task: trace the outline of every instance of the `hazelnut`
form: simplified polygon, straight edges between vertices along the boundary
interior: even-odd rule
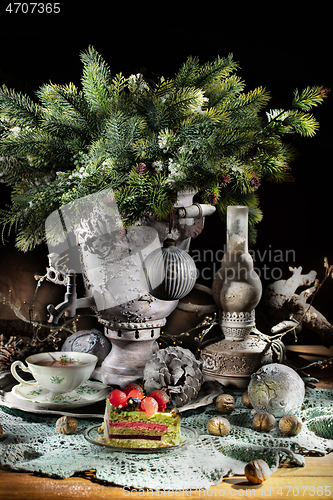
[[[265,461],[260,459],[256,459],[248,463],[245,467],[244,471],[245,475],[249,482],[256,484],[261,484],[271,475],[271,471],[268,465]]]
[[[247,407],[247,408],[252,409],[253,407],[249,398],[248,391],[245,391],[242,396],[241,399],[242,404]]]
[[[74,433],[77,428],[78,424],[77,420],[75,418],[67,416],[63,416],[57,420],[55,425],[56,429],[59,433],[67,435],[70,434]]]
[[[268,432],[275,426],[276,420],[274,416],[270,414],[265,412],[266,413],[257,413],[254,417],[252,422],[253,424],[254,429],[263,432]]]
[[[207,428],[209,432],[211,435],[222,436],[228,435],[231,429],[230,423],[226,418],[219,416],[210,419],[207,424]]]
[[[233,396],[228,394],[222,394],[217,397],[216,402],[216,408],[219,413],[228,414],[232,412],[235,408],[235,400]]]
[[[302,428],[302,421],[298,416],[294,415],[288,415],[283,417],[282,417],[279,422],[279,429],[285,434],[291,436],[293,436],[298,435]]]

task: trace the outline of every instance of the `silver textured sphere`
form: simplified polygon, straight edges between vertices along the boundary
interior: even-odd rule
[[[305,388],[304,383],[300,376],[291,368],[282,364],[273,363],[262,366],[256,373],[252,374],[248,389],[248,393],[250,401],[254,409],[258,412],[267,412],[272,414],[276,417],[282,417],[286,415],[295,413],[299,408],[303,401],[305,393]]]
[[[177,300],[186,296],[193,288],[196,282],[197,272],[195,264],[190,255],[185,251],[176,247],[174,239],[166,239],[162,248],[156,249],[147,256],[143,263],[143,280],[146,284],[147,289],[151,295],[158,299],[168,301]]]
[[[96,355],[98,357],[98,361],[96,366],[100,366],[102,362],[111,350],[111,343],[102,333],[95,329],[89,330],[81,330],[73,334],[67,338],[62,346],[61,350],[66,351],[84,352]]]

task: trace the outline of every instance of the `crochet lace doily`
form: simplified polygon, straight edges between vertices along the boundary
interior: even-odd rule
[[[224,476],[232,474],[243,474],[246,463],[257,458],[263,458],[274,472],[282,461],[292,466],[304,466],[307,452],[327,453],[333,449],[333,391],[307,388],[303,405],[298,414],[304,421],[301,432],[297,436],[289,437],[282,434],[277,426],[268,433],[253,431],[251,411],[241,404],[241,392],[232,392],[236,400],[235,410],[227,417],[231,424],[231,431],[226,437],[210,436],[207,430],[207,421],[218,414],[214,404],[182,413],[182,422],[200,431],[200,436],[196,443],[179,449],[160,454],[156,453],[141,455],[122,452],[114,452],[90,443],[84,438],[83,433],[86,428],[99,423],[99,420],[78,419],[78,428],[74,434],[68,435],[59,434],[54,427],[57,417],[36,415],[0,406],[0,420],[4,433],[0,441],[0,462],[2,466],[8,466],[12,469],[43,473],[50,476],[64,478],[81,471],[95,470],[97,478],[119,486],[160,490],[204,489],[221,481]]]

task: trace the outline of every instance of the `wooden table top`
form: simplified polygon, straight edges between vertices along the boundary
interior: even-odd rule
[[[325,456],[305,456],[306,467],[282,467],[277,470],[261,485],[251,485],[244,476],[225,477],[217,486],[212,486],[207,490],[164,491],[138,490],[131,490],[127,488],[116,487],[97,481],[93,470],[65,479],[53,479],[30,473],[16,472],[0,468],[0,500],[60,500],[87,499],[91,500],[137,498],[166,498],[170,499],[183,498],[197,499],[206,497],[215,498],[266,498],[270,500],[290,499],[295,498],[302,500],[325,499],[333,499],[333,452]],[[316,367],[311,369],[311,375],[320,379],[316,387],[328,388],[333,389],[333,372],[331,367],[321,370]],[[309,348],[305,354],[308,363]],[[311,360],[315,360],[317,355],[316,351]]]

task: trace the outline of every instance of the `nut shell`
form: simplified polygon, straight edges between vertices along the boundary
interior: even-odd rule
[[[212,435],[221,436],[225,436],[230,433],[231,427],[230,422],[225,418],[220,416],[217,416],[210,419],[207,424],[207,428],[209,432]]]
[[[254,408],[253,407],[249,398],[249,396],[248,391],[245,391],[242,396],[241,399],[242,404],[246,407],[250,409]]]
[[[282,417],[279,422],[279,429],[285,434],[291,436],[293,436],[298,435],[302,428],[302,421],[298,416],[294,415],[288,415],[283,417]]]
[[[67,416],[63,416],[57,420],[55,425],[56,429],[59,433],[67,435],[70,434],[74,433],[77,428],[78,424],[77,420],[75,418]]]
[[[265,413],[257,413],[254,417],[252,422],[253,424],[254,429],[261,432],[268,432],[272,429],[274,428],[276,421],[275,417],[272,415],[268,413],[264,412]]]
[[[235,408],[235,400],[233,396],[228,394],[222,394],[217,397],[216,402],[216,408],[219,413],[226,414],[230,414]]]
[[[245,467],[244,471],[245,475],[249,482],[256,484],[260,484],[264,482],[272,473],[268,465],[265,461],[260,459],[256,459],[248,463]]]
[[[3,435],[3,429],[0,423],[0,439]]]

